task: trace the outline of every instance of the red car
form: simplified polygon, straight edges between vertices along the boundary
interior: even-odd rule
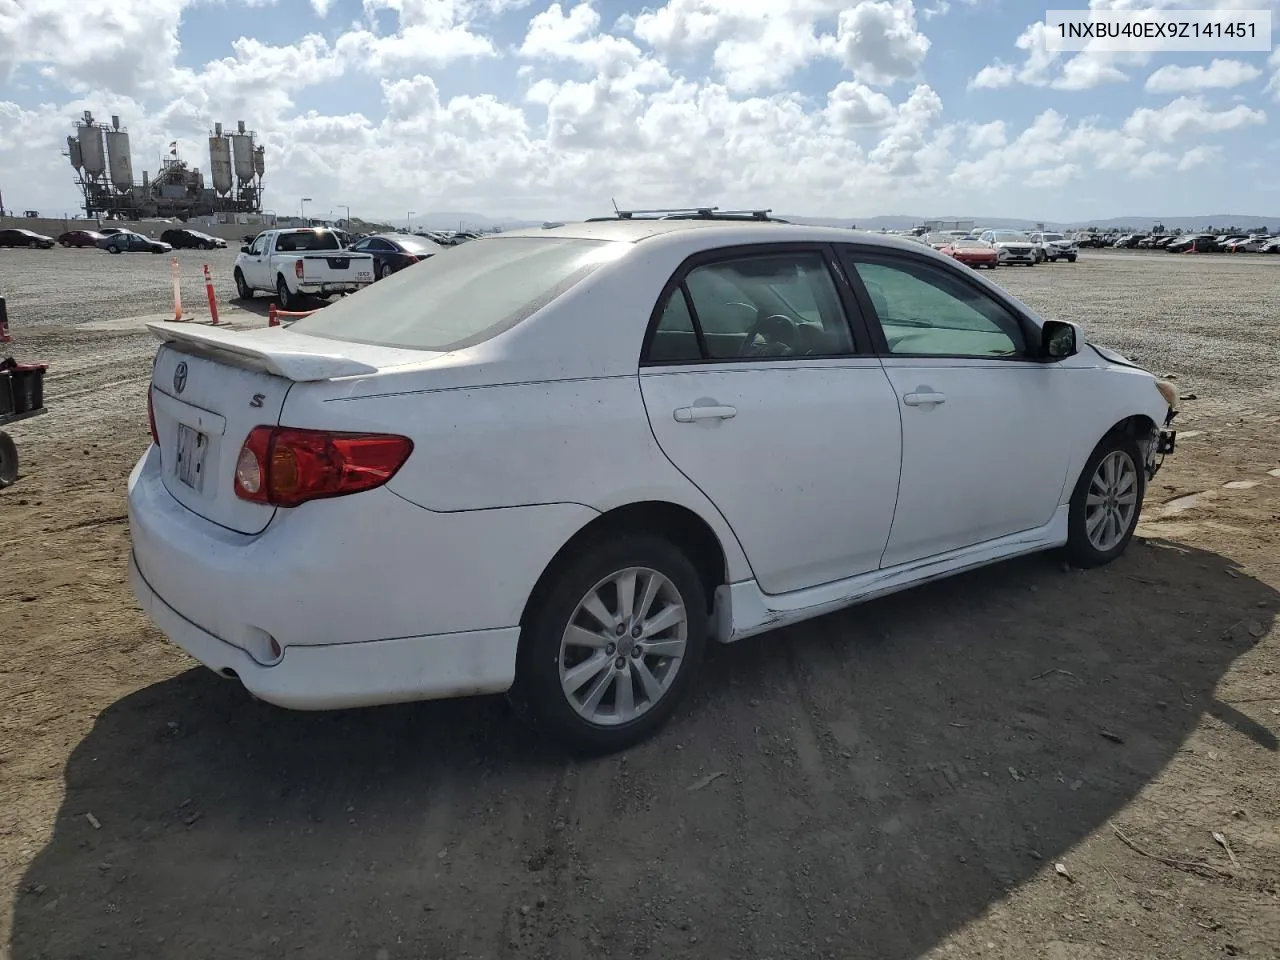
[[[958,239],[941,248],[940,252],[954,258],[962,263],[975,269],[986,267],[993,269],[997,267],[999,260],[996,250],[989,244],[981,240],[965,239]]]
[[[64,247],[94,247],[104,235],[92,230],[72,230],[61,234],[56,241]]]

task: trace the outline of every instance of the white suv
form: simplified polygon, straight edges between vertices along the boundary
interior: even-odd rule
[[[874,597],[1020,554],[1060,547],[1081,567],[1106,563],[1124,551],[1138,520],[1146,484],[1173,443],[1174,389],[1116,354],[1087,344],[1076,325],[1044,320],[974,271],[917,243],[839,229],[767,223],[628,219],[518,232],[468,242],[283,328],[246,330],[154,323],[162,340],[149,393],[154,441],[128,480],[132,583],[141,604],[168,636],[211,669],[282,707],[321,709],[506,691],[546,728],[580,749],[615,750],[655,732],[691,687],[708,641],[729,643]]]

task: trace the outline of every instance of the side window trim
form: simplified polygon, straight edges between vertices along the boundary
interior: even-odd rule
[[[864,331],[866,326],[861,315],[856,319],[850,315],[845,293],[848,284],[830,243],[803,241],[729,246],[692,254],[679,265],[664,286],[651,311],[650,320],[643,339],[639,366],[678,366],[721,365],[740,362],[769,363],[800,359],[847,359],[874,355],[867,348]],[[685,280],[695,269],[712,264],[746,258],[784,255],[789,254],[816,254],[822,259],[837,293],[837,304],[852,341],[852,350],[847,353],[808,358],[758,357],[743,361],[736,358],[710,358],[701,325]],[[650,361],[649,356],[653,340],[669,300],[677,290],[681,291],[691,317],[701,356],[697,359],[673,361]]]
[[[1023,312],[1002,296],[995,296],[989,291],[947,264],[940,264],[927,257],[918,256],[908,251],[847,243],[839,245],[838,258],[845,268],[849,285],[866,317],[876,355],[882,359],[897,358],[932,359],[979,359],[1003,362],[1040,362],[1032,353],[1038,336],[1038,329]],[[873,302],[855,266],[859,258],[871,263],[877,263],[893,267],[903,264],[922,264],[942,270],[951,269],[954,278],[975,293],[990,300],[1012,317],[1021,331],[1027,352],[1023,354],[1006,356],[977,357],[967,354],[904,354],[891,352]]]

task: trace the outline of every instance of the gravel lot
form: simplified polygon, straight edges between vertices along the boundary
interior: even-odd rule
[[[1078,263],[998,270],[993,277],[1046,315],[1081,321],[1093,337],[1174,376],[1188,398],[1178,452],[1151,486],[1139,538],[1121,562],[1091,573],[1064,570],[1055,556],[1018,560],[712,652],[692,703],[658,739],[618,758],[569,763],[511,725],[499,698],[322,714],[292,714],[257,703],[164,643],[135,607],[126,584],[125,477],[147,443],[144,387],[155,345],[134,316],[161,316],[170,306],[169,257],[81,251],[0,251],[0,269],[19,358],[48,360],[47,416],[14,426],[25,474],[0,500],[0,841],[0,938],[12,958],[515,957],[970,958],[1280,958],[1280,628],[1280,443],[1280,257],[1085,253]],[[231,304],[233,251],[180,253],[186,301],[206,314],[199,265],[210,263],[225,320],[261,325],[268,300]]]

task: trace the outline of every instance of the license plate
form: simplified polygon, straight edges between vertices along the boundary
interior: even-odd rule
[[[358,270],[356,275],[358,279],[363,280],[367,280],[372,279],[372,272],[365,270]]]
[[[187,425],[179,423],[178,433],[176,473],[179,480],[199,493],[203,488],[204,466],[205,454],[208,448],[208,439],[204,434]]]

